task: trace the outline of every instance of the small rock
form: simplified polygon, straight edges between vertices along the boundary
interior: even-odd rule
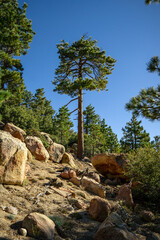
[[[70,180],[71,182],[77,186],[80,186],[81,182],[80,183],[80,178],[76,177],[72,177]]]
[[[16,208],[12,206],[8,206],[10,207],[6,207],[5,210],[7,212],[14,215],[17,215],[18,211],[17,208]]]
[[[19,232],[21,235],[26,237],[27,235],[27,230],[25,228],[21,228],[20,227]]]

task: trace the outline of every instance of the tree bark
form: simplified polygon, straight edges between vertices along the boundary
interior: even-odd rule
[[[83,126],[83,90],[81,89],[79,90],[78,103],[78,142],[77,157],[80,159],[82,159],[84,154],[84,141]]]

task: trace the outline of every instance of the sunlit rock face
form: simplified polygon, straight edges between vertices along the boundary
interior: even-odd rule
[[[126,163],[128,162],[127,160],[127,156],[124,154],[98,154],[94,156],[91,159],[92,164],[97,171],[104,176],[111,179],[117,178],[126,179],[126,177],[124,174]]]
[[[0,132],[0,183],[18,185],[22,185],[23,182],[25,178],[27,155],[28,149],[27,149],[25,144],[21,142],[22,141],[18,139],[13,137],[9,132],[1,131]]]

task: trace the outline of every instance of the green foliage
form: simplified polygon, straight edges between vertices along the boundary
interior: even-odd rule
[[[152,3],[160,3],[160,0],[145,0],[145,3],[148,5]]]
[[[141,115],[144,117],[149,119],[150,120],[160,120],[160,85],[158,85],[157,88],[151,87],[146,89],[142,89],[139,94],[135,97],[131,98],[131,100],[126,104],[126,108],[127,110],[131,110],[136,116]],[[158,56],[155,56],[154,58],[153,56],[147,65],[147,70],[152,73],[155,72],[157,72],[159,76],[160,74],[160,60]]]
[[[149,134],[142,128],[144,127],[140,125],[141,123],[141,121],[137,121],[135,115],[133,115],[130,122],[127,122],[125,128],[122,128],[123,134],[123,136],[120,141],[121,143],[121,147],[123,152],[129,152],[130,150],[134,150],[138,148],[142,147],[148,144],[149,144],[150,139]]]
[[[138,115],[136,116],[141,115],[149,119],[150,120],[160,120],[160,86],[159,84],[157,88],[151,87],[146,89],[142,89],[139,94],[135,97],[131,98],[130,102],[126,104],[126,109],[128,110],[132,110],[133,114]]]
[[[15,104],[19,103],[23,93],[24,89],[24,83],[22,78],[22,74],[23,68],[19,59],[14,57],[26,54],[29,48],[29,44],[32,41],[34,33],[32,30],[32,25],[31,21],[26,18],[26,13],[27,5],[25,2],[21,9],[18,5],[17,0],[1,0],[0,3],[0,56],[1,62],[0,60],[1,76],[1,90],[9,90],[12,94],[10,100],[8,104]]]
[[[111,126],[106,125],[105,120],[104,118],[101,122],[100,120],[101,130],[102,134],[103,133],[104,142],[102,148],[102,152],[118,153],[120,150],[120,148],[117,136],[112,130]]]
[[[136,151],[133,152],[128,155],[128,159],[130,160],[127,167],[128,171],[128,175],[132,180],[133,178],[133,182],[138,183],[137,186],[135,193],[142,197],[147,201],[148,200],[158,204],[160,196],[160,152],[159,150],[157,151],[151,147],[146,147],[144,148],[140,148]]]
[[[152,57],[147,65],[147,70],[152,73],[155,72],[159,73],[157,74],[160,75],[160,58],[157,56],[153,56],[155,57]]]
[[[115,59],[111,58],[110,56],[106,57],[105,51],[101,51],[99,47],[97,47],[97,41],[93,40],[90,38],[86,39],[82,36],[81,39],[71,44],[68,43],[63,40],[60,44],[57,44],[58,51],[60,62],[59,66],[56,71],[56,76],[53,82],[55,86],[54,90],[61,94],[67,94],[71,96],[75,96],[79,93],[79,89],[90,90],[106,90],[106,84],[108,83],[107,79],[107,75],[111,74],[115,63]]]
[[[39,124],[40,131],[46,132],[48,133],[52,133],[53,129],[53,115],[55,112],[52,107],[51,105],[51,101],[48,101],[44,95],[45,94],[44,89],[45,88],[41,88],[37,89],[35,94],[32,98],[32,95],[29,91],[26,96],[27,101],[27,105],[31,108],[38,120]]]
[[[39,124],[38,120],[32,110],[27,108],[24,106],[10,106],[12,107],[6,106],[4,105],[1,109],[2,117],[3,115],[2,119],[5,123],[10,122],[12,122],[19,127],[25,130],[25,131],[30,128],[35,128],[39,129]]]
[[[54,216],[53,214],[52,216],[48,216],[55,224],[57,226],[63,226],[64,222],[64,218],[59,216],[54,215],[56,216]]]
[[[11,214],[6,217],[10,220],[14,220],[15,219],[15,215]]]
[[[70,121],[70,116],[69,111],[67,107],[64,106],[60,108],[58,113],[54,116],[53,123],[54,131],[54,135],[56,135],[58,139],[58,142],[65,146],[67,145],[70,139],[72,134],[72,130],[71,129],[73,126],[73,124],[71,120]]]
[[[119,145],[117,137],[117,135],[113,133],[113,132],[110,126],[107,126],[104,118],[101,122],[99,114],[95,114],[95,109],[91,105],[87,106],[84,112],[84,131],[86,134],[84,135],[85,151],[85,155],[89,157],[95,154],[106,152],[119,152]]]

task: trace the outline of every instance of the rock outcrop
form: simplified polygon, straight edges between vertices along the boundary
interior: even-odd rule
[[[42,142],[38,137],[28,136],[27,136],[25,140],[26,145],[29,150],[37,160],[43,161],[47,161],[49,159],[49,155]]]
[[[23,182],[25,178],[26,165],[27,159],[27,155],[28,149],[27,149],[25,144],[20,141],[20,140],[15,138],[9,133],[1,130],[0,133],[0,183],[8,184],[21,185],[22,185]]]
[[[12,136],[19,139],[24,142],[25,136],[26,136],[26,132],[20,128],[16,126],[12,123],[7,123],[4,127],[4,131],[5,131],[9,132]]]
[[[127,162],[127,159],[125,154],[98,154],[94,156],[91,159],[92,164],[97,171],[104,176],[111,179],[117,178],[126,179],[126,177],[124,174],[125,166]]]
[[[27,230],[28,235],[37,239],[41,239],[52,240],[54,239],[55,225],[53,221],[46,216],[42,214],[35,212],[27,215],[24,219],[22,225],[23,228]]]

